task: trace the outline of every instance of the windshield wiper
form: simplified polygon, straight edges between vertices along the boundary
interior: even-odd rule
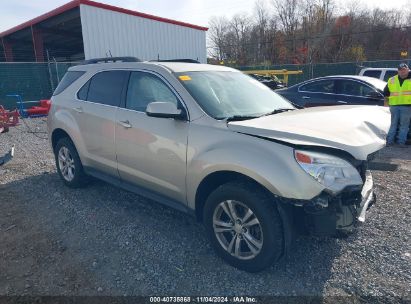
[[[268,113],[261,115],[260,117],[272,115],[288,111],[296,110],[293,108],[279,108],[281,109],[276,109]]]
[[[282,108],[271,111],[271,112],[260,115],[234,115],[229,117],[225,119],[227,122],[234,121],[239,121],[253,119],[265,116],[267,116],[276,114],[292,110],[296,110],[293,108]]]
[[[239,121],[252,119],[260,117],[261,116],[245,115],[234,115],[226,118],[226,122],[235,121]]]

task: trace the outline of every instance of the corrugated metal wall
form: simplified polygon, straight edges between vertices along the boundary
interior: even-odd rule
[[[202,63],[206,63],[206,32],[204,31],[191,28],[162,22],[85,5],[80,6],[85,57],[86,59],[104,57],[108,57],[111,51],[111,56],[135,56],[143,60],[157,60],[158,55],[160,59],[179,59],[184,58],[193,59],[197,59]]]

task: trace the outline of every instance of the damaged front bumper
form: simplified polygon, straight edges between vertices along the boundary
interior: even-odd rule
[[[359,222],[365,222],[366,212],[376,201],[376,196],[374,192],[374,185],[372,175],[371,173],[368,169],[366,172],[366,180],[362,189],[361,194],[362,200],[360,206],[359,214],[357,218]]]
[[[300,202],[291,202],[300,208],[295,208],[295,220],[299,226],[301,232],[317,235],[337,235],[341,233],[346,234],[353,232],[357,225],[365,221],[367,210],[376,202],[376,196],[374,192],[374,185],[371,171],[367,170],[364,173],[364,186],[352,187],[347,188],[336,196],[329,193],[324,192],[310,201]]]
[[[13,145],[9,152],[3,156],[0,157],[0,166],[4,165],[5,164],[11,160],[14,156],[14,145]]]

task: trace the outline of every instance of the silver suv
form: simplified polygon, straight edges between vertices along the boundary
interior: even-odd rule
[[[92,176],[191,214],[204,224],[209,238],[217,253],[231,265],[250,272],[260,271],[276,261],[288,251],[296,233],[312,233],[324,235],[334,235],[352,231],[356,223],[364,221],[366,211],[375,200],[372,177],[367,168],[367,161],[385,145],[385,138],[390,122],[389,110],[376,106],[342,106],[296,109],[286,100],[256,80],[234,69],[218,66],[180,62],[116,62],[117,58],[108,63],[95,60],[70,68],[54,94],[48,121],[48,129],[59,175],[68,187],[79,187],[87,184],[88,176]]]

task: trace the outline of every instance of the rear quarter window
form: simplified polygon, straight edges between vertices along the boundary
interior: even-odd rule
[[[61,93],[68,87],[78,79],[86,72],[83,71],[68,71],[64,76],[57,87],[53,94],[53,96],[55,96]]]
[[[388,81],[388,79],[398,74],[398,72],[396,71],[386,71],[385,75],[384,76],[384,81]]]
[[[77,95],[77,98],[80,100],[87,100],[88,90],[89,90],[90,80],[79,90],[79,91]]]

